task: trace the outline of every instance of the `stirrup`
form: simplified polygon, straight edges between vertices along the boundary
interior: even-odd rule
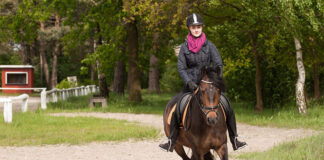
[[[169,139],[167,143],[164,144],[160,144],[159,147],[164,151],[169,152],[173,152],[174,148],[174,143],[173,145],[171,139]]]

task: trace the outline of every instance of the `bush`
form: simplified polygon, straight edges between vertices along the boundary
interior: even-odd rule
[[[63,79],[60,83],[56,85],[56,88],[61,89],[73,88],[77,86],[74,82],[70,82],[65,79]]]
[[[162,75],[162,77],[160,81],[161,85],[161,90],[164,92],[177,92],[181,90],[184,84],[183,85],[183,81],[179,75],[178,71],[177,70],[177,63],[176,61],[168,60],[165,65],[166,67],[165,71]]]

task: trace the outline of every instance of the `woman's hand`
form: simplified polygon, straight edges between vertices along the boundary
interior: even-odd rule
[[[188,84],[189,89],[193,92],[194,91],[198,88],[197,84],[192,81],[189,81]]]

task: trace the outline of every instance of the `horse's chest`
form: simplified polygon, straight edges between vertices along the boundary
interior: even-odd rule
[[[205,148],[217,148],[227,142],[227,137],[226,132],[227,131],[223,132],[225,130],[213,130],[211,131],[206,133],[201,137],[200,141],[201,142],[197,145]]]
[[[204,145],[208,148],[214,148],[220,146],[225,143],[226,143],[226,139],[227,137],[223,135],[215,135],[213,136],[207,136],[207,138],[201,141],[201,145],[204,146]]]

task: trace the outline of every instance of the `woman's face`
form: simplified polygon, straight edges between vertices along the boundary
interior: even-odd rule
[[[199,37],[202,33],[202,27],[203,29],[202,25],[193,25],[188,27],[190,28],[189,29],[191,33],[194,37]]]

